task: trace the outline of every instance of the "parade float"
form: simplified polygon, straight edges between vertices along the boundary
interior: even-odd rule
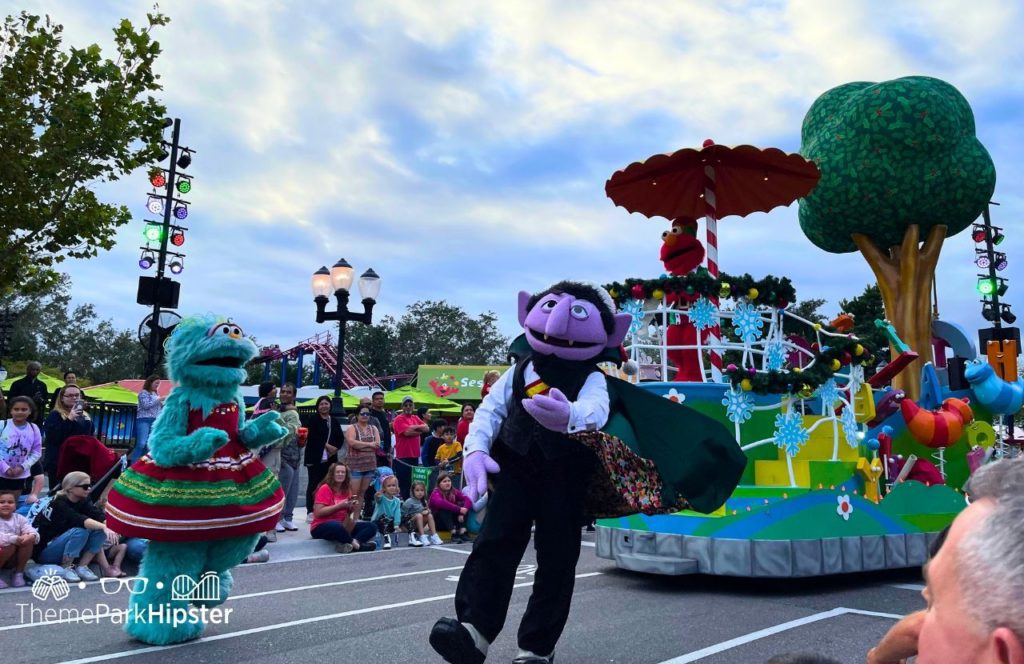
[[[624,348],[641,369],[632,379],[644,388],[718,419],[730,428],[748,460],[740,485],[723,507],[709,515],[686,511],[598,520],[596,552],[624,569],[672,575],[696,573],[753,577],[794,577],[909,567],[924,564],[931,540],[966,506],[962,488],[972,470],[992,459],[1019,453],[1003,423],[1024,402],[1024,382],[1017,378],[1018,335],[1010,309],[999,301],[1007,286],[994,270],[1007,259],[993,247],[1001,230],[990,225],[987,208],[995,183],[995,170],[976,133],[969,103],[949,84],[921,76],[881,83],[851,83],[825,92],[803,120],[801,155],[747,146],[731,148],[706,141],[702,149],[687,149],[632,164],[609,178],[605,193],[627,211],[668,220],[660,254],[666,273],[651,279],[628,279],[605,285],[621,310],[634,316]],[[719,273],[717,221],[793,203],[799,199],[801,229],[814,245],[830,253],[860,251],[876,273],[887,316],[874,322],[888,337],[889,358],[852,334],[853,321],[844,313],[825,325],[807,320],[788,310],[798,295],[788,279]],[[980,331],[981,353],[966,330],[934,315],[932,296],[934,272],[944,240],[972,226],[978,266],[990,271],[979,276],[978,287],[991,328]],[[698,219],[705,219],[705,243],[698,241]],[[826,262],[820,255],[778,259]]]

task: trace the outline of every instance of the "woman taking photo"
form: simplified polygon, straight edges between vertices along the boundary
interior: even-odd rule
[[[368,407],[360,406],[357,412],[356,422],[346,430],[345,439],[347,446],[347,453],[345,459],[345,465],[350,469],[353,496],[364,497],[366,491],[374,477],[376,469],[376,452],[380,445],[380,436],[378,428],[371,424],[370,412]]]
[[[312,512],[314,516],[310,531],[312,538],[336,542],[336,552],[345,553],[356,551],[373,551],[376,547],[374,540],[378,529],[373,523],[355,520],[361,508],[361,500],[358,494],[353,493],[348,469],[344,463],[334,463],[329,466],[326,477],[316,491]]]
[[[43,465],[46,472],[51,489],[58,485],[60,478],[57,477],[58,463],[61,447],[66,439],[73,435],[93,435],[93,424],[86,410],[81,389],[75,385],[67,385],[59,390],[54,409],[46,419],[43,425],[45,440]]]
[[[157,392],[161,382],[159,376],[154,374],[147,377],[138,396],[138,405],[135,429],[135,446],[132,451],[130,459],[131,463],[135,463],[148,449],[148,438],[152,425],[162,408],[164,399]]]
[[[344,440],[341,424],[330,415],[331,407],[331,399],[327,396],[321,396],[316,403],[316,414],[308,418],[305,425],[308,430],[308,435],[303,462],[307,470],[307,486],[306,493],[307,523],[312,522],[314,494],[318,486],[323,480],[331,463]]]

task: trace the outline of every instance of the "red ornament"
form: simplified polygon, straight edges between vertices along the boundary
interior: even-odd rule
[[[852,355],[848,352],[843,352],[841,358],[841,363],[844,365],[849,365],[852,360]]]
[[[631,294],[637,299],[645,299],[646,295],[644,287],[640,284],[635,284],[631,290]]]
[[[815,353],[819,353],[820,351],[820,344],[817,342],[815,342],[811,344],[811,350]]]

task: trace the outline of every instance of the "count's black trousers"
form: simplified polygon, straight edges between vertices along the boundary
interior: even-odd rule
[[[568,618],[575,580],[575,567],[579,557],[585,483],[594,457],[580,446],[583,453],[552,461],[543,459],[534,447],[528,456],[521,456],[497,442],[492,454],[501,467],[501,472],[491,476],[493,488],[482,527],[459,580],[455,601],[458,621],[471,624],[491,643],[499,635],[505,621],[517,570],[530,539],[531,527],[535,523],[534,544],[537,560],[532,592],[518,632],[518,647],[546,656],[553,651]]]

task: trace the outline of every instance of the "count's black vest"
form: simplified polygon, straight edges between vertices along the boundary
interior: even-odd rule
[[[513,376],[512,400],[508,405],[508,414],[499,432],[498,441],[516,453],[523,456],[539,453],[547,460],[589,453],[583,445],[569,439],[568,434],[551,431],[539,424],[522,406],[522,400],[526,398],[525,369],[532,362],[534,369],[548,387],[556,387],[571,401],[575,401],[590,374],[599,370],[593,361],[571,362],[548,356],[527,355],[519,358]]]

